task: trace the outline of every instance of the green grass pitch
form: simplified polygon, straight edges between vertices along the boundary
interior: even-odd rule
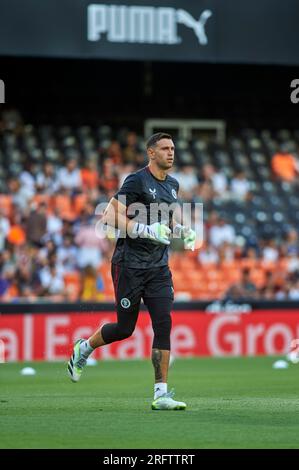
[[[0,364],[0,448],[49,448],[150,449],[264,448],[299,448],[298,420],[299,412],[299,365],[291,365],[285,370],[272,370],[273,357],[258,357],[253,358],[215,358],[177,359],[170,369],[169,385],[175,387],[176,398],[187,402],[187,411],[151,411],[153,384],[153,373],[150,361],[114,361],[100,362],[94,367],[86,367],[79,383],[73,384],[66,375],[66,363],[32,363],[37,372],[36,376],[21,376],[20,371],[24,363]]]

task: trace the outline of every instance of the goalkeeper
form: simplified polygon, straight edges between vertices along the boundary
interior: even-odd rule
[[[168,208],[176,203],[179,186],[178,181],[166,173],[174,163],[174,144],[169,134],[159,133],[150,137],[147,143],[148,166],[128,176],[123,185],[110,202],[104,214],[103,222],[118,229],[124,236],[118,238],[112,260],[112,275],[115,292],[117,311],[117,323],[106,324],[87,340],[81,339],[76,342],[68,366],[68,374],[74,383],[79,380],[88,356],[98,347],[127,338],[134,332],[142,299],[147,307],[151,318],[154,335],[152,350],[152,361],[155,376],[153,410],[184,410],[187,404],[175,400],[173,391],[169,392],[167,386],[170,352],[171,312],[174,292],[171,273],[168,266],[168,247],[170,243],[171,227],[174,234],[184,239],[185,248],[194,250],[196,232],[175,222],[172,211],[155,213],[158,205]],[[138,208],[138,219],[130,217],[130,213],[135,214]]]

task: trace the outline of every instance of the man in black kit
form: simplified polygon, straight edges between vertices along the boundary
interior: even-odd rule
[[[176,222],[173,214],[179,187],[178,181],[166,173],[174,164],[174,144],[170,135],[163,133],[158,133],[151,136],[147,142],[148,166],[128,176],[122,186],[109,203],[102,220],[105,225],[117,228],[123,236],[119,236],[112,260],[112,276],[114,284],[117,307],[117,323],[106,324],[86,340],[80,339],[75,343],[72,355],[68,364],[68,373],[73,383],[79,380],[89,354],[97,347],[127,338],[133,334],[138,316],[142,297],[151,317],[154,334],[152,350],[152,359],[155,375],[153,410],[182,410],[186,408],[186,404],[173,399],[173,392],[167,392],[167,381],[170,353],[171,311],[173,300],[173,291],[172,277],[168,265],[168,247],[171,233],[181,236],[187,249],[194,249],[195,241],[195,231]]]

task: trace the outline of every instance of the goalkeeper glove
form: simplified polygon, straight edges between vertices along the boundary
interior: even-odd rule
[[[156,242],[167,245],[171,244],[170,243],[169,236],[171,232],[170,228],[162,223],[157,222],[150,225],[140,224],[142,223],[136,223],[133,228],[132,233],[142,238],[145,238],[150,240]]]
[[[195,231],[188,227],[184,226],[180,224],[177,224],[174,228],[173,232],[177,235],[182,237],[184,242],[184,245],[185,249],[191,249],[193,252],[195,248],[196,235]]]

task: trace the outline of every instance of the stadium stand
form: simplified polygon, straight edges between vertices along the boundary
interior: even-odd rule
[[[0,126],[0,301],[35,300],[40,296],[54,301],[69,300],[113,300],[114,294],[110,271],[110,261],[114,245],[114,239],[99,240],[95,235],[94,226],[97,220],[95,209],[98,203],[108,201],[129,173],[147,164],[143,137],[125,129],[113,129],[106,125],[95,127],[85,125],[77,126],[34,125],[23,123],[20,114],[16,111],[3,115]],[[299,199],[298,194],[299,172],[298,157],[299,131],[243,129],[227,136],[226,143],[221,144],[212,136],[206,139],[176,140],[176,165],[172,172],[180,183],[182,201],[204,203],[204,243],[200,250],[193,252],[182,251],[182,245],[177,241],[171,247],[170,265],[173,275],[176,299],[234,299],[245,298],[298,300],[299,296]]]

